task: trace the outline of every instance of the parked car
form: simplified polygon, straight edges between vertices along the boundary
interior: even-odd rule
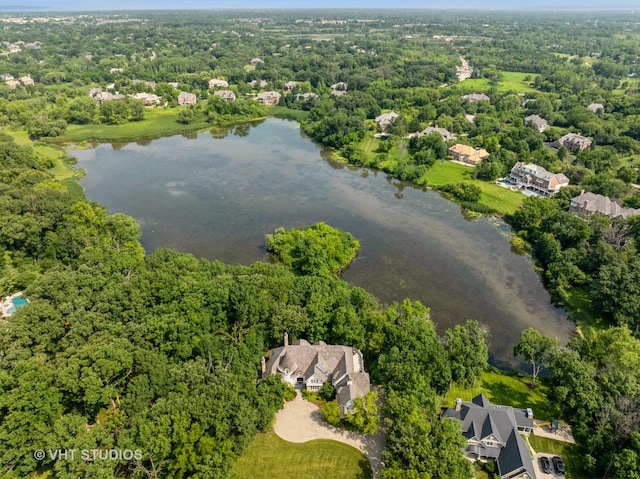
[[[562,459],[560,457],[556,456],[552,458],[552,460],[554,468],[556,473],[560,474],[564,474],[565,471]]]
[[[539,459],[540,466],[542,471],[547,474],[548,474],[552,473],[552,469],[551,462],[548,457],[542,455]]]

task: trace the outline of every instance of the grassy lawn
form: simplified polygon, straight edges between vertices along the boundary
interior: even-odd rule
[[[580,465],[583,458],[578,455],[578,449],[576,445],[547,438],[539,437],[531,434],[528,439],[531,446],[537,453],[547,453],[551,456],[554,455],[561,456],[565,466],[567,479],[576,479],[582,477]]]
[[[498,82],[497,88],[499,92],[503,92],[512,91],[516,93],[523,93],[530,92],[535,90],[532,86],[536,74],[517,72],[502,71],[502,80]],[[466,94],[473,91],[478,92],[486,92],[491,88],[491,84],[489,80],[485,78],[479,78],[477,79],[467,79],[460,83],[458,88],[463,90]],[[524,78],[528,76],[532,79],[525,82]]]
[[[512,191],[498,186],[491,182],[480,181],[473,178],[473,168],[468,167],[455,163],[444,161],[438,161],[431,167],[423,177],[427,186],[437,187],[448,183],[455,183],[463,181],[467,181],[472,182],[480,187],[482,191],[482,195],[479,202],[492,208],[502,214],[512,213],[521,205],[525,198],[521,193]]]
[[[591,305],[591,300],[588,293],[586,291],[578,289],[572,289],[568,291],[567,310],[570,311],[570,315],[572,320],[579,324],[592,326],[601,329],[608,327],[600,317],[596,314]]]
[[[465,389],[454,385],[445,398],[445,407],[453,407],[456,398],[460,398],[464,401],[469,401],[478,394],[484,394],[492,404],[505,405],[523,409],[529,407],[533,409],[535,419],[548,420],[557,416],[558,412],[557,408],[548,409],[548,402],[547,397],[548,387],[542,382],[538,380],[536,389],[529,388],[530,377],[513,372],[509,372],[493,369],[484,372],[476,383],[476,387]]]
[[[367,136],[360,142],[359,147],[369,155],[375,155],[376,151],[378,148],[381,140],[371,136]]]
[[[234,478],[239,479],[314,479],[320,477],[335,479],[368,479],[372,477],[370,465],[365,456],[358,450],[348,445],[330,440],[316,440],[305,443],[291,443],[283,440],[271,431],[256,436],[246,452],[236,463]]]

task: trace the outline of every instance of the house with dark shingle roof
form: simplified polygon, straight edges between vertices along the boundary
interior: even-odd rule
[[[472,459],[495,460],[501,479],[536,479],[535,473],[528,446],[520,434],[528,435],[532,431],[534,426],[532,414],[529,410],[516,409],[509,406],[492,405],[486,397],[482,394],[473,398],[471,402],[464,402],[460,399],[456,399],[455,407],[445,409],[442,414],[442,418],[449,418],[458,420],[462,422],[462,432],[467,441],[466,455]]]
[[[336,388],[336,399],[342,413],[346,414],[352,410],[355,398],[366,395],[370,390],[369,374],[365,372],[362,352],[353,347],[337,345],[329,345],[322,341],[312,344],[302,338],[290,345],[288,341],[288,333],[284,334],[284,346],[270,350],[268,360],[262,359],[262,377],[266,378],[274,374],[280,374],[283,381],[298,387],[304,387],[310,391],[319,391],[325,382],[329,382]]]

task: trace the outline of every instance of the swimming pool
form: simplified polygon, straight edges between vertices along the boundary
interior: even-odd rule
[[[20,296],[18,296],[11,299],[11,306],[7,309],[6,309],[4,313],[7,317],[8,316],[15,314],[18,308],[24,307],[28,302],[26,299]]]
[[[25,306],[27,304],[27,300],[20,296],[19,297],[13,298],[12,301],[13,304],[16,308]]]

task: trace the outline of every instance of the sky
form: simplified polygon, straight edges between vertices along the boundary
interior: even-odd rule
[[[236,9],[301,8],[364,8],[404,8],[418,8],[449,9],[454,8],[477,9],[588,9],[633,9],[640,10],[640,3],[636,0],[446,0],[394,0],[390,2],[386,0],[190,0],[111,0],[107,1],[89,0],[0,0],[0,10],[76,11],[97,10],[172,9],[217,9],[232,8]]]

